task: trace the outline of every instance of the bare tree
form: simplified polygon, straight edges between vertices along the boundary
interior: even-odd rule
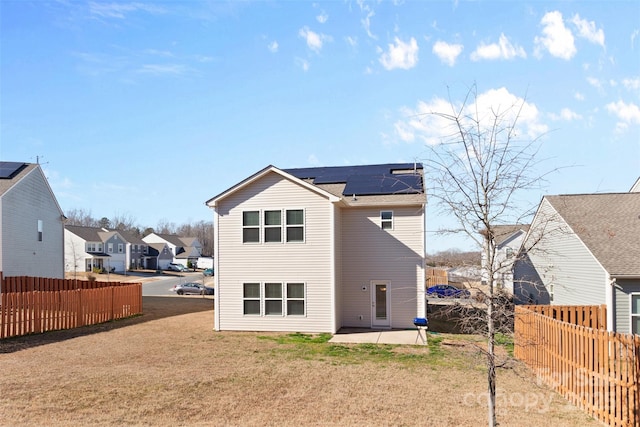
[[[440,231],[446,233],[464,233],[478,245],[487,261],[489,283],[478,290],[476,304],[455,306],[466,327],[486,335],[486,357],[488,392],[488,426],[497,425],[496,411],[496,368],[500,366],[495,350],[496,336],[501,330],[509,331],[509,318],[512,312],[511,300],[499,291],[493,279],[507,266],[497,261],[496,226],[523,222],[523,216],[529,216],[533,211],[534,206],[524,206],[521,194],[540,187],[545,175],[538,171],[541,161],[537,159],[540,146],[539,137],[531,134],[520,139],[520,121],[525,110],[529,111],[532,107],[523,99],[514,98],[514,102],[507,105],[496,106],[487,104],[485,99],[480,100],[475,84],[467,93],[464,102],[457,105],[450,99],[451,112],[433,111],[427,113],[428,119],[447,131],[439,144],[429,146],[429,156],[426,162],[430,198],[436,201],[442,213],[454,219],[455,226]]]
[[[67,216],[66,224],[71,225],[80,226],[93,227],[97,226],[98,221],[93,218],[91,212],[84,209],[71,209],[65,213],[66,218]]]

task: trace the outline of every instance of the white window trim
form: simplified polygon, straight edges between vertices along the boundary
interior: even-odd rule
[[[284,229],[283,225],[285,218],[283,218],[283,209],[264,209],[262,212],[263,221],[262,222],[262,233],[263,239],[262,239],[265,244],[283,244],[285,240],[285,236],[283,234],[283,229]],[[267,225],[265,216],[267,212],[277,212],[280,212],[280,225]],[[277,229],[280,228],[280,241],[271,241],[267,242],[266,235],[266,229]]]
[[[640,292],[631,292],[629,295],[629,333],[633,335],[633,322],[636,317],[640,319],[640,312],[638,313],[634,313],[633,310],[633,297],[637,297],[640,298]],[[639,329],[636,333],[640,335],[640,330]]]
[[[242,210],[241,220],[242,232],[240,236],[241,242],[243,244],[251,245],[262,244],[262,214],[263,216],[262,210],[252,209]],[[258,224],[256,225],[244,226],[244,212],[258,212]],[[250,241],[252,242],[244,242],[244,229],[254,229],[256,228],[258,229],[258,241],[256,242]]]
[[[284,283],[284,293],[285,291],[284,300],[285,316],[297,317],[300,318],[307,317],[307,289],[306,282],[289,281]],[[302,284],[303,288],[303,298],[289,298],[288,293],[288,284]],[[288,300],[295,301],[302,301],[303,303],[304,314],[300,315],[301,314],[288,314]]]
[[[275,280],[271,281],[252,281],[248,280],[241,282],[242,286],[242,313],[243,317],[283,318],[289,317],[301,319],[307,317],[308,308],[307,283],[301,280],[279,281]],[[303,284],[303,298],[288,298],[287,289],[287,284]],[[297,301],[303,301],[304,311],[304,315],[296,314],[287,314],[288,306],[287,304],[288,300]],[[259,284],[259,298],[244,298],[244,284]],[[281,298],[266,298],[266,284],[279,284],[281,287]],[[281,314],[266,314],[266,301],[276,301],[276,300],[281,302],[282,306]],[[260,309],[258,314],[244,314],[244,301],[255,301],[258,300]]]
[[[261,317],[263,314],[263,306],[262,302],[263,298],[263,287],[261,282],[249,281],[242,281],[242,312],[243,316],[250,317]],[[259,290],[259,297],[255,298],[248,298],[244,297],[244,286],[247,284],[258,284]],[[246,314],[244,311],[244,302],[247,301],[256,301],[256,299],[259,303],[259,313],[255,314]]]
[[[306,212],[305,208],[283,208],[284,226],[284,235],[283,242],[287,244],[302,244],[306,243]],[[302,241],[287,241],[287,232],[289,227],[302,227]],[[302,211],[303,218],[302,220],[302,224],[293,224],[291,225],[287,224],[287,211]]]
[[[394,219],[395,215],[393,210],[381,210],[379,215],[380,221],[380,229],[383,230],[394,230]],[[391,213],[391,219],[384,219],[383,221],[383,213]],[[388,228],[384,228],[383,225],[385,223],[390,223],[392,227]]]

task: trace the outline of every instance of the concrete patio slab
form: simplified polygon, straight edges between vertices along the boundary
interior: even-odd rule
[[[328,341],[332,343],[364,343],[387,344],[422,345],[426,342],[422,339],[426,337],[426,331],[421,331],[421,338],[416,329],[400,330],[377,330],[353,328],[342,328]]]

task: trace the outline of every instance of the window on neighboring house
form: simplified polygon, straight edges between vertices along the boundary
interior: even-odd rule
[[[305,288],[304,283],[287,283],[286,288],[286,299],[287,315],[298,315],[305,316]]]
[[[286,210],[286,242],[304,242],[304,211],[301,209],[294,210]]]
[[[244,315],[261,315],[260,304],[260,283],[243,283],[243,311]]]
[[[43,241],[43,222],[42,220],[38,220],[37,223],[37,237],[38,241]]]
[[[103,252],[103,243],[98,243],[97,246],[97,252]]]
[[[268,243],[273,242],[282,242],[282,212],[279,210],[266,210],[264,213],[264,241]]]
[[[387,230],[393,230],[393,212],[391,211],[381,211],[380,214],[381,228]]]
[[[630,301],[631,311],[630,309],[631,317],[631,331],[633,334],[640,335],[640,293],[632,293],[630,296]]]
[[[282,309],[283,302],[282,295],[282,283],[265,283],[264,290],[265,288],[265,296],[264,300],[265,308],[265,315],[267,316],[276,315],[280,316],[283,314]]]
[[[89,252],[95,252],[96,250],[95,243],[86,242],[86,251]]]
[[[123,253],[124,251],[124,245],[121,243],[119,243],[118,246],[118,253]]]
[[[260,243],[259,211],[244,211],[243,214],[243,243]]]
[[[508,247],[507,247],[505,251],[507,259],[508,258],[512,258],[514,255],[514,250],[512,248]]]
[[[108,253],[113,253],[113,243],[108,243]]]

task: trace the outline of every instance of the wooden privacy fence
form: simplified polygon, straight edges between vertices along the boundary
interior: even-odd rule
[[[515,306],[515,342],[514,355],[532,369],[542,381],[592,416],[612,426],[640,426],[640,335],[615,333],[578,324],[587,323],[588,313],[598,316],[604,321],[604,310],[594,305],[593,310],[583,307],[574,311],[565,307]],[[571,316],[576,315],[572,324],[541,314],[549,312],[549,308],[558,308],[554,315]],[[591,318],[588,323],[599,323]]]
[[[428,268],[426,274],[426,288],[439,284],[447,284],[448,280],[447,271],[445,270],[432,268]]]
[[[553,305],[531,305],[522,307],[545,316],[564,322],[596,329],[606,329],[606,305],[592,306]]]
[[[26,290],[6,292],[14,285],[3,286],[0,296],[0,339],[5,338],[62,329],[68,329],[105,322],[142,313],[142,283],[98,282],[107,285],[88,288],[78,287],[66,290]],[[51,279],[51,288],[58,288],[58,279]],[[46,283],[47,279],[39,279],[30,282]],[[17,287],[29,287],[30,285],[21,284]]]

